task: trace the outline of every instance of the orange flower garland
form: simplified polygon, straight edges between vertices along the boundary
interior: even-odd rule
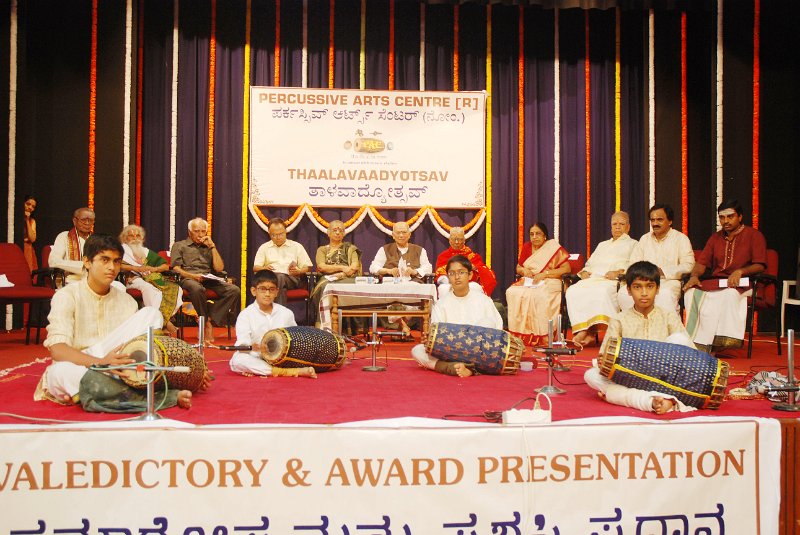
[[[91,13],[91,43],[90,76],[89,129],[88,166],[88,201],[87,205],[90,209],[94,209],[95,187],[96,155],[96,126],[97,104],[97,64],[98,30],[98,0],[92,0]]]

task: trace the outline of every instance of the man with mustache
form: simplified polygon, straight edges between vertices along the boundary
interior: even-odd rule
[[[73,227],[69,230],[58,234],[51,249],[48,261],[50,267],[62,269],[66,274],[66,283],[78,282],[84,277],[83,248],[87,238],[92,234],[95,220],[95,212],[86,206],[74,211],[72,219]]]
[[[742,207],[737,200],[728,200],[719,205],[717,211],[721,230],[711,235],[691,272],[691,276],[684,286],[685,291],[684,302],[687,312],[687,330],[700,350],[718,351],[728,348],[740,348],[743,344],[747,312],[747,298],[752,292],[746,285],[740,288],[741,279],[763,272],[766,266],[767,250],[765,237],[757,230],[742,223]],[[713,278],[701,282],[698,278],[709,268]]]
[[[693,249],[689,238],[684,234],[672,228],[674,213],[673,209],[667,204],[654,204],[649,211],[649,218],[652,231],[642,236],[632,252],[629,260],[631,264],[643,260],[653,263],[658,267],[661,278],[660,289],[655,301],[655,305],[668,310],[678,310],[678,302],[681,292],[681,277],[692,270],[695,262]],[[620,308],[624,310],[633,306],[633,301],[626,288],[621,287],[618,294]]]

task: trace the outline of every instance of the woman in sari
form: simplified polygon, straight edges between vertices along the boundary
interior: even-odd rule
[[[548,321],[556,317],[559,311],[561,302],[561,276],[570,272],[570,266],[568,262],[568,253],[555,239],[548,239],[548,229],[543,223],[537,222],[529,229],[530,241],[524,245],[519,256],[516,272],[521,278],[506,290],[508,309],[508,321],[509,331],[523,336],[529,343],[536,345],[542,336],[547,337]]]
[[[319,304],[325,287],[329,282],[344,283],[355,283],[355,277],[361,274],[361,252],[355,245],[343,241],[345,234],[344,224],[340,220],[335,220],[330,223],[328,230],[329,244],[318,247],[316,255],[317,270],[322,274],[311,294],[311,306],[319,313]]]

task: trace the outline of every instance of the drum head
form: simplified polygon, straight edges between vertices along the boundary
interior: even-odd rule
[[[289,343],[288,335],[282,329],[276,329],[266,332],[262,338],[262,351],[261,356],[263,360],[272,365],[279,363],[288,355]]]
[[[131,340],[124,345],[120,351],[123,354],[127,354],[138,363],[145,362],[147,358],[148,347],[146,337],[138,337]],[[143,371],[138,371],[134,368],[122,371],[121,380],[133,388],[145,388],[147,380],[147,372]],[[154,356],[154,360],[158,365],[163,364],[163,354],[155,344]]]

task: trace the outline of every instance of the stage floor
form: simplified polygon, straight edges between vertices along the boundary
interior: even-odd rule
[[[380,349],[378,363],[387,367],[383,372],[363,371],[363,367],[371,364],[371,353],[366,349],[355,351],[342,370],[320,374],[318,379],[244,377],[230,371],[227,363],[232,353],[217,349],[206,349],[205,357],[216,378],[210,390],[195,394],[192,408],[188,410],[174,408],[161,411],[165,417],[198,425],[254,423],[297,424],[329,424],[402,417],[417,417],[477,422],[487,420],[535,395],[535,389],[547,384],[549,373],[542,362],[532,372],[521,372],[515,376],[477,376],[462,378],[443,375],[420,368],[410,357],[412,343],[388,342]],[[49,362],[46,349],[39,345],[24,346],[24,332],[14,331],[0,335],[0,392],[3,402],[0,424],[47,423],[51,420],[76,421],[101,421],[122,419],[125,415],[85,413],[80,407],[62,407],[50,402],[33,402],[33,392],[43,370]],[[583,374],[599,351],[593,346],[563,360],[571,371],[554,373],[554,384],[566,390],[565,394],[551,395],[553,421],[559,421],[598,416],[629,416],[665,420],[697,416],[754,416],[772,418],[792,418],[793,414],[774,410],[768,400],[726,400],[719,409],[659,416],[612,405],[601,400],[583,381]],[[767,337],[758,337],[751,361],[744,354],[727,360],[731,368],[728,389],[744,386],[754,373],[762,370],[786,372],[786,345],[781,356],[777,355],[775,343]],[[527,348],[524,359],[533,360],[542,355]],[[531,408],[531,400],[523,402],[520,408]],[[219,335],[217,343],[231,343]],[[194,342],[193,333],[188,332],[188,342]]]

